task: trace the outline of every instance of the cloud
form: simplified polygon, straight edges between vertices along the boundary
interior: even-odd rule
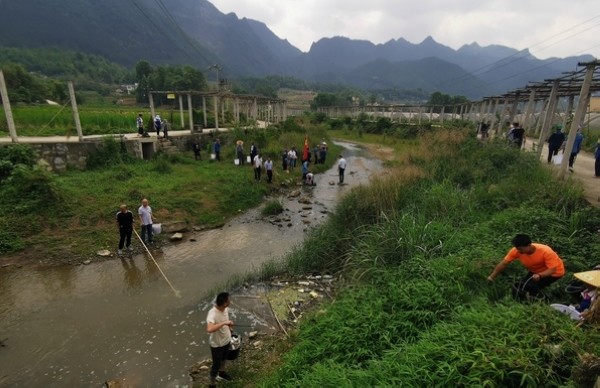
[[[246,17],[264,22],[276,34],[304,51],[308,51],[312,43],[324,37],[340,36],[383,43],[391,39],[404,38],[413,43],[418,43],[430,35],[437,41],[455,49],[475,41],[482,45],[500,44],[518,49],[531,48],[532,53],[541,58],[556,56],[562,57],[587,53],[600,57],[600,44],[596,37],[600,31],[600,8],[595,0],[578,0],[576,8],[573,3],[565,0],[548,0],[543,3],[519,0],[456,0],[452,2],[436,0],[407,1],[403,0],[330,0],[326,1],[308,0],[280,0],[276,2],[263,0],[212,0],[213,4],[223,12],[234,12],[240,17]],[[596,16],[591,10],[598,10]]]

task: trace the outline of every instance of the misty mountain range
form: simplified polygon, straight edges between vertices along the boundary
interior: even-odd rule
[[[438,43],[429,37],[417,45],[400,38],[380,44],[340,37],[324,38],[313,44],[307,53],[302,52],[287,41],[278,37],[263,22],[222,13],[207,0],[0,0],[0,46],[21,47],[55,47],[101,55],[112,61],[130,67],[143,59],[155,64],[190,64],[202,70],[213,64],[222,65],[224,77],[278,75],[288,75],[311,81],[346,84],[368,90],[389,89],[435,91],[474,98],[500,93],[523,86],[530,82],[559,76],[561,72],[574,70],[577,62],[593,60],[591,56],[538,60],[526,50],[520,51],[501,45],[480,46],[474,42],[456,50]]]

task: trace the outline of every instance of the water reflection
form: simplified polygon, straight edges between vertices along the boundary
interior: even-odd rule
[[[142,284],[142,271],[137,267],[133,258],[120,258],[124,270],[123,274],[124,274],[125,283],[129,289],[139,289]]]
[[[47,268],[0,269],[0,339],[8,338],[6,348],[0,348],[0,385],[15,386],[97,386],[114,378],[126,378],[125,384],[136,386],[171,386],[188,384],[187,368],[200,359],[210,357],[203,321],[207,315],[203,305],[198,305],[199,299],[233,275],[240,275],[256,269],[267,260],[280,257],[303,240],[305,230],[321,222],[340,196],[354,185],[365,183],[378,165],[357,155],[357,150],[343,152],[348,161],[348,185],[342,187],[328,184],[337,178],[336,167],[319,177],[319,184],[313,190],[313,203],[308,210],[295,199],[284,198],[287,215],[293,220],[280,226],[263,221],[257,208],[229,222],[222,228],[195,234],[194,239],[166,247],[162,251],[151,249],[152,255],[173,284],[184,296],[180,299],[175,298],[155,263],[146,253],[88,265]],[[250,300],[246,300],[238,310],[240,324],[250,323],[264,327],[274,326],[273,322],[256,322],[247,310],[251,310],[266,318]]]

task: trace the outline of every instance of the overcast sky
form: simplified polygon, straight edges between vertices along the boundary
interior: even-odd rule
[[[476,42],[483,46],[498,44],[520,49],[529,48],[532,54],[539,58],[560,57],[583,54],[590,54],[600,59],[600,0],[420,0],[416,1],[396,0],[209,0],[223,13],[235,12],[239,18],[246,17],[263,22],[278,36],[305,52],[309,50],[312,43],[324,37],[342,36],[370,41],[377,44],[402,37],[413,43],[419,43],[430,35],[439,43],[458,49],[464,44]]]

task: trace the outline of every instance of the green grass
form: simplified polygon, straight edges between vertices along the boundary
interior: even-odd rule
[[[267,130],[235,131],[218,135],[222,141],[222,162],[194,161],[190,153],[173,156],[159,154],[152,161],[143,161],[126,154],[120,143],[108,138],[98,152],[88,158],[88,171],[71,170],[55,175],[27,167],[14,167],[18,161],[0,161],[0,181],[7,173],[9,177],[0,187],[0,254],[23,250],[23,255],[38,255],[43,253],[45,259],[57,262],[92,254],[99,249],[114,249],[116,228],[114,218],[120,204],[124,202],[135,215],[143,197],[148,199],[159,222],[186,221],[190,226],[199,225],[210,227],[221,225],[239,212],[259,205],[264,197],[283,184],[293,187],[301,177],[301,169],[297,167],[291,175],[281,171],[280,152],[293,144],[300,150],[306,136],[310,139],[320,139],[328,135],[319,128],[309,127],[299,133],[285,133],[275,126]],[[272,156],[274,163],[274,185],[254,182],[252,168],[241,168],[233,164],[235,141],[241,136],[248,142],[257,140],[262,154]],[[318,165],[314,172],[324,171],[335,162],[331,157],[326,165]],[[14,178],[3,168],[15,169]],[[332,152],[338,152],[339,147],[332,145]],[[21,154],[15,151],[13,159]]]
[[[266,203],[264,207],[261,211],[262,216],[276,215],[282,213],[284,209],[283,206],[282,202],[279,200],[271,200]]]
[[[511,298],[511,282],[524,274],[524,269],[516,262],[491,285],[485,278],[510,247],[510,238],[517,233],[529,233],[534,240],[552,245],[565,262],[569,274],[547,290],[552,302],[572,303],[571,296],[563,292],[564,286],[572,280],[572,273],[590,268],[600,254],[597,226],[600,222],[600,211],[582,201],[580,188],[556,180],[529,155],[495,144],[482,145],[464,134],[439,131],[420,140],[421,150],[414,153],[409,165],[404,164],[367,188],[356,189],[342,200],[326,224],[311,233],[307,241],[280,263],[291,273],[341,273],[346,282],[332,304],[321,307],[304,320],[299,330],[292,335],[293,348],[283,356],[276,372],[264,377],[259,386],[558,386],[572,384],[580,355],[600,353],[600,337],[597,330],[576,328],[572,321],[550,309],[546,303],[523,305]],[[269,263],[269,271],[276,270],[275,264]]]
[[[21,136],[54,136],[76,135],[75,127],[70,104],[65,107],[57,106],[49,106],[17,105],[12,108],[13,115],[17,133]],[[150,112],[148,107],[108,105],[80,105],[78,108],[82,127],[84,135],[136,133],[136,120],[138,113],[143,113],[146,126],[150,118]],[[162,118],[168,120],[172,129],[180,129],[181,118],[178,106],[161,106],[156,108],[156,113],[160,114]],[[0,135],[8,136],[8,131],[4,111],[0,111]],[[184,122],[186,126],[189,121],[187,111],[184,111]]]

